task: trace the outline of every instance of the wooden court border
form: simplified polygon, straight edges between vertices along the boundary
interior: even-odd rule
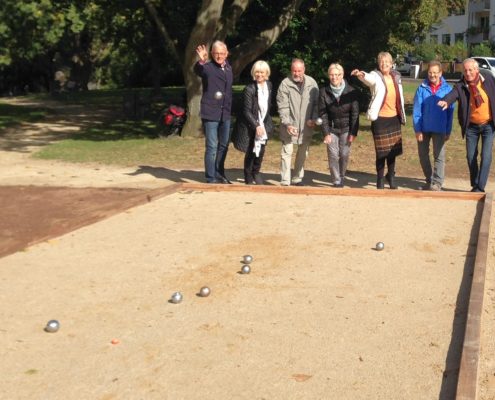
[[[428,191],[386,190],[373,190],[367,189],[302,187],[290,186],[286,187],[266,185],[240,185],[193,183],[181,183],[175,184],[158,197],[171,194],[176,191],[180,192],[189,191],[238,192],[281,194],[316,195],[330,195],[364,197],[418,198],[483,201],[483,209],[478,234],[474,268],[468,304],[468,309],[457,385],[456,400],[477,400],[479,395],[479,365],[481,345],[481,321],[483,305],[491,214],[493,197],[492,193],[453,192],[445,191],[438,192]]]

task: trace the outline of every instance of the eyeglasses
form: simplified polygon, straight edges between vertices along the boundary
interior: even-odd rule
[[[337,77],[342,76],[342,74],[329,74],[329,77]]]

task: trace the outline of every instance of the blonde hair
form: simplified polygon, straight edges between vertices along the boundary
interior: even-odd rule
[[[381,60],[385,58],[388,58],[391,63],[393,64],[393,60],[392,55],[388,52],[380,52],[377,57],[377,61],[379,64]]]
[[[342,66],[338,63],[331,63],[329,67],[327,73],[330,74],[330,72],[332,69],[336,69],[337,70],[342,74],[344,74],[344,70]]]
[[[256,80],[255,76],[255,72],[258,71],[266,72],[266,78],[268,79],[271,73],[270,68],[267,62],[262,60],[257,60],[253,65],[251,69],[251,75],[254,81],[255,80]]]

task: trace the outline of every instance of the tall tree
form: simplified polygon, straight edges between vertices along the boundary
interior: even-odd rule
[[[187,2],[180,0],[143,0],[152,19],[155,23],[167,48],[181,66],[187,93],[188,119],[183,131],[184,135],[199,136],[201,131],[201,121],[199,115],[199,111],[201,91],[201,81],[195,75],[192,68],[197,59],[195,48],[200,44],[205,44],[209,47],[216,40],[226,41],[229,46],[230,56],[235,78],[237,77],[247,65],[269,49],[286,28],[304,0],[282,0],[274,4],[268,0],[191,0]],[[257,25],[257,29],[251,29],[242,37],[238,34],[244,24]],[[249,15],[250,19],[244,17]]]

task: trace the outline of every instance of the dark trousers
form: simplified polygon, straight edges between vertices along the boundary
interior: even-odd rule
[[[265,151],[265,145],[261,145],[261,148],[259,153],[259,157],[256,157],[256,155],[253,151],[254,145],[254,141],[252,141],[249,146],[248,150],[245,154],[244,163],[244,173],[245,183],[250,184],[255,182],[256,176],[259,174]]]

